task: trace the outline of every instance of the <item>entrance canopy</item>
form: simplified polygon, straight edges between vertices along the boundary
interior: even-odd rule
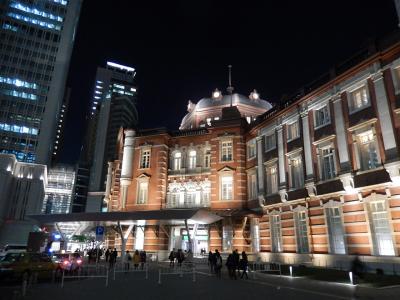
[[[118,223],[122,225],[138,225],[139,221],[148,220],[157,221],[161,224],[170,225],[181,225],[186,221],[190,224],[210,224],[218,221],[223,218],[205,209],[167,209],[165,210],[139,211],[123,212],[96,212],[80,213],[58,214],[51,214],[29,215],[28,217],[42,224],[65,223],[69,222],[73,223],[80,222],[90,223],[95,226],[98,225],[103,225],[110,226]]]

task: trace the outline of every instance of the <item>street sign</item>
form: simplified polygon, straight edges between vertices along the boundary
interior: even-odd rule
[[[102,226],[97,226],[96,229],[96,241],[103,241],[104,239],[104,227]]]

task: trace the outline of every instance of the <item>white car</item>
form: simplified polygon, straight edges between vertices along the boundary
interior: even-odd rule
[[[17,253],[26,252],[27,248],[27,246],[22,244],[8,244],[2,249],[0,249],[0,259],[4,257],[7,253],[11,252],[13,253]]]

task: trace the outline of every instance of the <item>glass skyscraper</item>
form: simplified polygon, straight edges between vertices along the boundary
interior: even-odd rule
[[[49,164],[54,150],[54,143],[59,127],[58,123],[62,106],[67,76],[82,0],[0,0],[0,147],[0,153],[6,153],[15,154],[19,161]]]

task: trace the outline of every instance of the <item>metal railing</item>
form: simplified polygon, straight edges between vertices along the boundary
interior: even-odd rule
[[[254,280],[257,273],[278,273],[280,277],[282,275],[282,271],[281,264],[279,263],[265,263],[253,262],[249,262],[248,267],[248,269],[253,275]]]
[[[192,281],[196,283],[196,264],[193,262],[191,262],[187,261],[189,262],[184,262],[181,264],[171,267],[168,262],[167,262],[163,264],[159,264],[158,277],[158,284],[162,284],[162,276],[175,275],[179,275],[180,279],[181,278],[185,275],[191,275],[192,277]]]
[[[135,265],[131,263],[127,263],[117,262],[113,267],[113,280],[116,280],[116,273],[125,273],[123,274],[132,273],[145,273],[145,279],[148,279],[148,263],[139,264],[136,268]]]
[[[69,271],[63,270],[62,274],[61,283],[61,288],[65,287],[64,286],[64,280],[67,279],[71,279],[92,278],[104,278],[105,280],[105,284],[106,288],[108,286],[109,278],[109,269],[108,265],[96,264],[98,265],[86,265],[79,268],[73,271]]]

